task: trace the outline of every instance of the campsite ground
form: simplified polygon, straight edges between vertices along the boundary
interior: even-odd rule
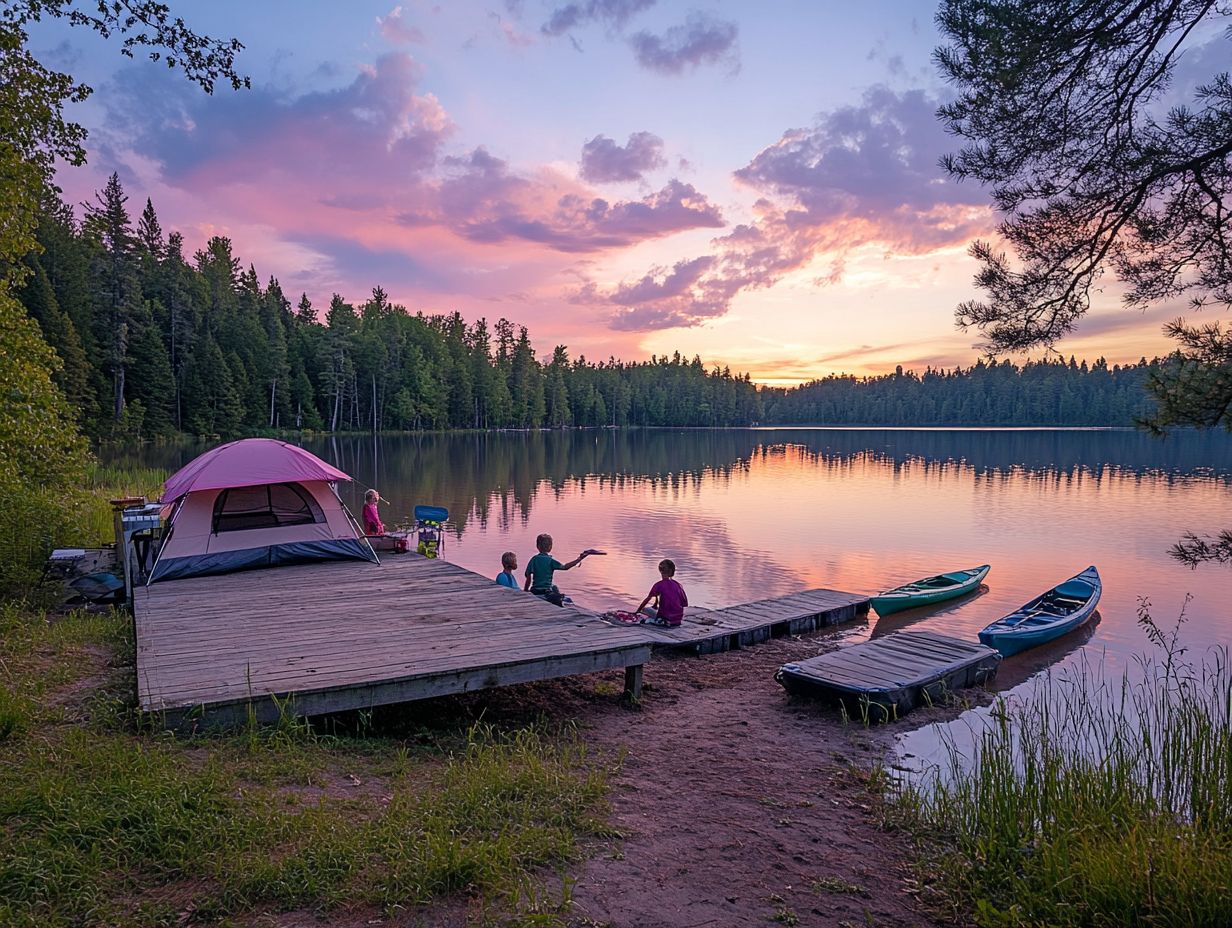
[[[701,657],[656,656],[646,669],[644,697],[637,709],[621,705],[622,673],[597,674],[441,699],[400,710],[401,723],[461,728],[478,718],[507,730],[534,722],[577,726],[582,741],[613,766],[609,791],[611,836],[589,841],[583,860],[545,877],[551,896],[570,900],[565,907],[548,906],[571,928],[717,928],[760,924],[894,928],[937,924],[917,901],[920,889],[905,835],[883,827],[877,775],[890,747],[894,730],[844,723],[835,709],[791,698],[773,681],[773,671],[784,663],[833,649],[841,633],[833,630],[799,638],[778,639],[751,649]],[[262,917],[253,924],[280,928],[380,924],[454,928],[474,917],[474,906],[457,900],[391,918],[356,911],[354,920],[319,919],[305,912]],[[937,708],[916,716],[918,722],[950,714]],[[377,714],[374,725],[390,725],[392,712]]]
[[[647,668],[645,697],[636,709],[620,704],[621,672],[494,690],[344,718],[314,732],[295,726],[184,741],[136,728],[124,705],[131,688],[131,642],[124,618],[75,616],[47,622],[38,614],[6,608],[0,623],[0,720],[14,723],[0,738],[0,825],[12,839],[0,858],[10,892],[0,906],[0,922],[22,925],[113,923],[138,925],[367,926],[555,925],[575,928],[775,924],[833,926],[922,926],[932,924],[917,902],[905,838],[881,828],[871,771],[884,758],[890,732],[842,724],[833,710],[791,700],[771,679],[777,665],[833,647],[833,631],[703,658],[656,658]]]
[[[622,709],[610,695],[618,691],[620,675],[570,680],[496,692],[487,696],[488,717],[512,720],[529,712],[578,720],[587,743],[624,759],[611,784],[612,822],[623,838],[595,848],[592,857],[571,870],[572,925],[632,928],[727,926],[765,924],[833,926],[921,926],[934,924],[919,905],[905,837],[881,827],[877,789],[869,774],[884,760],[892,732],[843,724],[835,710],[788,697],[771,677],[779,665],[832,648],[834,631],[797,639],[779,639],[751,649],[701,657],[658,657],[647,666],[645,696],[639,710]]]

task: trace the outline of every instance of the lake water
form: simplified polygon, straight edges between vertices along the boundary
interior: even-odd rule
[[[495,577],[503,550],[516,551],[524,567],[540,531],[554,535],[556,557],[564,562],[588,546],[608,551],[557,579],[580,605],[602,610],[635,607],[657,576],[656,562],[670,556],[694,606],[718,607],[818,587],[870,594],[932,573],[992,563],[986,591],[946,607],[861,623],[844,632],[852,640],[916,625],[971,640],[984,625],[1093,563],[1105,581],[1099,622],[1057,643],[1006,660],[996,683],[1001,689],[1020,686],[1039,670],[1073,660],[1080,649],[1104,664],[1126,667],[1147,644],[1137,624],[1139,599],[1145,597],[1160,624],[1172,625],[1190,595],[1183,640],[1195,647],[1232,643],[1232,568],[1215,565],[1192,571],[1168,557],[1168,548],[1188,530],[1204,534],[1232,527],[1232,435],[1184,432],[1160,441],[1133,430],[929,429],[801,429],[589,431],[320,439],[303,444],[356,478],[342,493],[357,514],[366,488],[374,485],[391,504],[383,510],[388,525],[408,516],[416,503],[443,505],[452,513],[443,555],[452,563]],[[151,447],[140,452],[139,462],[174,469],[201,449]]]

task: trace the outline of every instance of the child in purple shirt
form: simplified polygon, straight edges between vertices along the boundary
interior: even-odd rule
[[[675,563],[669,559],[665,559],[657,565],[662,579],[653,585],[649,592],[636,611],[640,613],[645,610],[648,616],[643,622],[671,627],[677,627],[681,624],[685,608],[688,604],[687,596],[681,584],[674,579]],[[647,605],[653,598],[657,605],[652,609],[646,609]]]

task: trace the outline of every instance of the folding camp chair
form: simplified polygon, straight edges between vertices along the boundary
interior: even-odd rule
[[[444,507],[417,505],[414,509],[414,530],[417,536],[417,552],[427,558],[437,558],[443,544],[443,526],[448,518],[448,510]]]

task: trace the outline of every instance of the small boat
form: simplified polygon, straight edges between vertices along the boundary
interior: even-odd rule
[[[995,648],[1004,656],[1009,656],[1055,639],[1079,627],[1089,619],[1096,609],[1102,590],[1102,583],[1096,568],[1092,566],[1081,573],[1037,597],[1013,613],[990,624],[979,633],[981,643]]]
[[[951,572],[930,577],[886,591],[871,599],[871,607],[881,616],[911,608],[941,602],[974,591],[980,584],[990,570],[990,565],[983,565],[975,568]]]

